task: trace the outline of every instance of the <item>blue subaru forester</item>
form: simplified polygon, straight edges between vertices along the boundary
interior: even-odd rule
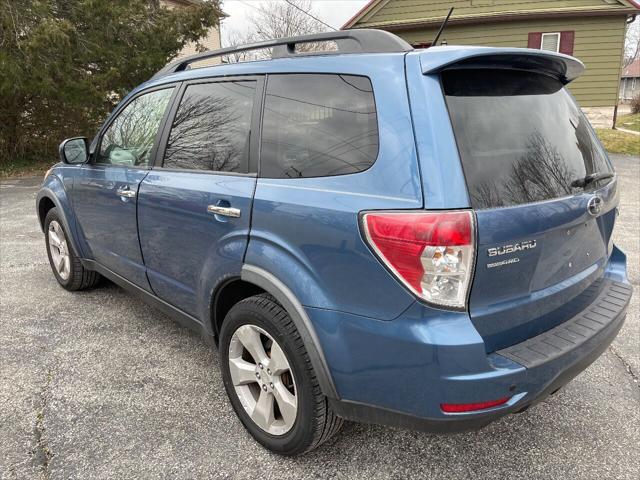
[[[92,142],[78,137],[61,143],[61,162],[48,171],[36,202],[53,274],[64,289],[78,290],[95,286],[102,276],[124,287],[218,345],[224,385],[237,416],[259,443],[280,454],[296,455],[317,447],[338,431],[344,419],[440,432],[478,428],[508,413],[521,412],[560,388],[601,355],[621,328],[632,291],[626,277],[626,256],[611,242],[618,204],[618,183],[610,161],[566,85],[580,75],[584,66],[573,57],[537,50],[446,46],[416,51],[398,37],[383,31],[360,30],[278,40],[200,54],[173,62],[123,100]],[[191,69],[198,62],[235,51],[270,48],[271,59]],[[333,46],[322,53],[299,52],[305,42],[327,42]]]

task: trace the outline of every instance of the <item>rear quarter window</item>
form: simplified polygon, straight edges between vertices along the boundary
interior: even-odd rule
[[[268,178],[302,178],[340,175],[360,172],[369,168],[375,162],[378,152],[378,132],[376,111],[372,86],[369,79],[361,76],[329,74],[288,74],[284,75],[269,75],[264,106],[260,164],[260,176]]]
[[[511,206],[546,200],[582,192],[582,188],[571,187],[573,182],[593,173],[611,172],[611,168],[603,150],[585,117],[571,95],[558,80],[545,75],[513,70],[460,69],[442,72],[442,82],[448,108],[472,204],[477,209]],[[594,189],[611,180],[590,183],[585,189]]]

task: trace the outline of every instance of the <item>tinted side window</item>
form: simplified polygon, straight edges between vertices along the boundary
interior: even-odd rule
[[[260,169],[260,176],[270,178],[291,178],[329,176],[360,172],[370,167],[375,161],[378,151],[378,134],[376,110],[371,82],[368,78],[349,75],[309,74],[293,74],[289,75],[269,75],[264,109]]]
[[[256,88],[256,81],[230,81],[191,85],[187,87],[173,122],[166,148],[163,167],[244,173],[248,173],[249,143],[252,112]]]
[[[145,167],[149,164],[149,159],[162,118],[172,94],[174,88],[169,88],[151,92],[138,97],[128,104],[110,125],[102,137],[100,148],[95,162],[116,165],[124,165]]]

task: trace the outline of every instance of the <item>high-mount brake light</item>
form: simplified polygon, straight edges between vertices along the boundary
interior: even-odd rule
[[[428,211],[396,212],[375,211],[365,213],[362,218],[362,225],[366,241],[378,256],[406,287],[423,300],[440,306],[461,309],[465,308],[474,263],[475,247],[474,216],[471,211]]]

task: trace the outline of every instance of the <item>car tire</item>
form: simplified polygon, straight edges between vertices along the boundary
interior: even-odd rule
[[[322,392],[302,339],[289,315],[273,297],[267,294],[261,294],[239,301],[228,313],[221,328],[219,348],[220,362],[224,385],[233,407],[244,426],[258,442],[273,452],[284,455],[298,455],[316,448],[337,433],[342,426],[343,420],[334,414]],[[273,416],[258,415],[260,405],[267,405],[261,398],[273,395]],[[253,344],[257,337],[264,348],[263,353],[252,354],[249,350],[261,350],[254,345],[247,348],[244,344]],[[291,413],[292,397],[295,397],[296,412],[294,421]],[[265,354],[268,355],[263,363],[260,358]],[[242,364],[242,375],[236,365]],[[263,419],[270,417],[271,424]],[[283,393],[286,387],[290,395]],[[288,371],[283,366],[286,362]]]
[[[54,275],[59,284],[67,290],[72,291],[82,290],[93,287],[98,283],[101,277],[97,272],[88,269],[84,267],[73,248],[69,239],[69,235],[64,226],[57,209],[54,207],[48,211],[44,222],[45,238],[47,253],[50,265]]]

